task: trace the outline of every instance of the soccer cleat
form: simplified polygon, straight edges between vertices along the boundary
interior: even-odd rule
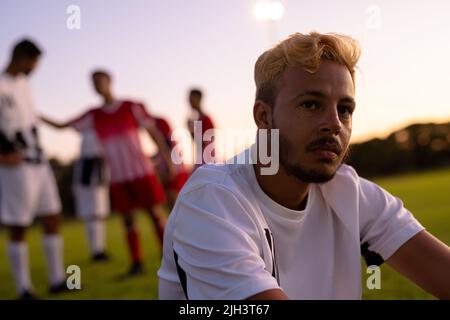
[[[65,292],[69,290],[67,286],[66,282],[65,280],[60,283],[55,285],[50,286],[49,291],[50,294],[57,294]]]
[[[127,273],[122,274],[117,277],[117,280],[122,281],[130,278],[133,277],[139,276],[145,273],[145,270],[141,262],[136,262],[132,264],[130,268]]]
[[[29,290],[26,290],[22,292],[18,298],[18,300],[37,300],[38,298],[35,293]]]
[[[136,262],[134,263],[133,263],[129,270],[127,274],[128,277],[131,277],[143,274],[145,271],[141,262]]]
[[[105,252],[101,252],[97,253],[92,256],[92,260],[96,262],[105,261],[106,261],[110,260],[110,256]]]

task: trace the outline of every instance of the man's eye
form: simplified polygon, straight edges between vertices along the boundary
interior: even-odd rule
[[[306,101],[301,103],[300,102],[300,107],[311,110],[313,110],[317,109],[318,106],[316,102],[314,101]]]
[[[339,114],[345,117],[350,117],[352,115],[353,111],[353,109],[351,107],[347,106],[338,106],[338,110]]]

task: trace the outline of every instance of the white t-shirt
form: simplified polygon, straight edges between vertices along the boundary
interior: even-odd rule
[[[80,154],[80,158],[86,158],[103,157],[103,151],[93,124],[92,113],[88,111],[76,119],[70,122],[70,126],[80,133],[81,137]]]
[[[370,250],[387,259],[403,244],[423,228],[403,205],[401,201],[373,183],[359,177],[351,166],[342,165],[332,180],[324,184],[310,184],[306,208],[302,211],[296,211],[281,206],[266,195],[259,186],[252,164],[228,164],[224,165],[204,165],[193,174],[182,190],[166,225],[162,265],[158,272],[160,299],[186,299],[185,290],[189,299],[244,299],[268,289],[281,288],[290,299],[361,299],[361,244],[368,242]]]
[[[14,145],[14,150],[22,152],[25,158],[34,161],[42,160],[42,149],[39,143],[39,139],[37,131],[38,123],[38,118],[35,112],[33,103],[28,83],[27,77],[23,75],[12,76],[6,73],[0,74],[0,131],[2,142],[0,145],[0,152],[10,152],[10,147]]]

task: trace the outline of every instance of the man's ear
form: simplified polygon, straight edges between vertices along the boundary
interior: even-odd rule
[[[253,109],[253,115],[255,123],[256,124],[258,129],[271,129],[272,127],[272,109],[269,105],[264,102],[260,100],[256,100]]]

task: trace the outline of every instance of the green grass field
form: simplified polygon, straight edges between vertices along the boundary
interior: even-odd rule
[[[48,295],[46,268],[41,241],[41,229],[38,225],[29,231],[28,238],[32,279],[37,293],[40,298],[59,299],[157,299],[157,281],[156,272],[160,264],[161,254],[157,240],[149,217],[142,213],[138,215],[137,220],[144,254],[146,274],[133,278],[124,280],[120,278],[129,267],[129,258],[120,217],[116,215],[110,217],[107,221],[107,247],[112,257],[111,261],[94,263],[90,261],[85,238],[84,224],[77,220],[65,221],[63,228],[63,233],[65,244],[65,265],[78,265],[81,270],[81,290],[76,290],[59,295]],[[1,282],[0,287],[0,299],[11,299],[15,298],[14,286],[5,250],[6,238],[6,233],[3,229],[0,233],[0,275]]]
[[[124,239],[123,229],[118,216],[112,216],[107,221],[107,244],[113,259],[109,262],[93,264],[89,259],[84,233],[84,226],[81,222],[74,220],[66,221],[64,225],[63,234],[65,242],[65,265],[78,265],[81,269],[81,279],[82,289],[56,296],[49,296],[47,292],[46,271],[41,242],[41,230],[37,225],[28,232],[28,238],[32,278],[37,292],[41,298],[64,299],[157,299],[157,281],[156,272],[160,263],[160,253],[150,220],[145,214],[139,214],[138,221],[145,257],[146,274],[132,279],[122,280],[117,278],[127,269],[129,261]],[[406,206],[427,229],[447,244],[450,244],[450,205],[447,201],[450,189],[450,169],[446,169],[381,179],[376,182],[389,191],[403,200]],[[363,299],[431,299],[434,298],[394,272],[387,266],[381,267],[381,290],[369,290],[365,288],[366,279],[369,275],[365,274],[365,265],[363,265]],[[6,238],[6,230],[0,229],[0,299],[15,299],[15,291],[5,250]]]
[[[450,246],[450,204],[448,201],[450,193],[450,169],[436,170],[427,172],[404,175],[380,179],[375,182],[399,198],[404,202],[405,207],[409,209],[423,226],[430,232],[446,244]],[[433,299],[433,297],[398,274],[386,265],[382,265],[381,270],[381,290],[368,290],[365,287],[365,280],[368,275],[363,279],[363,286],[364,288],[363,299]],[[364,276],[365,266],[364,264],[363,274]]]

